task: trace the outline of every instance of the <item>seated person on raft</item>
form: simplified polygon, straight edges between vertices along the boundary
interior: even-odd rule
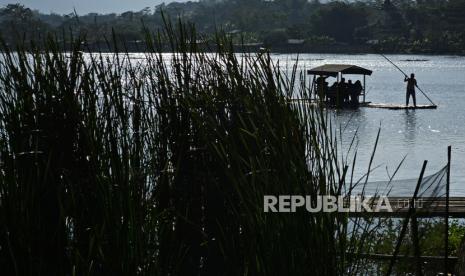
[[[326,101],[327,94],[329,89],[329,85],[327,81],[326,80],[327,77],[323,76],[319,76],[316,81],[316,88],[317,94],[321,102],[322,101]]]
[[[329,87],[325,79],[328,78],[321,76],[316,80],[317,94],[320,100],[328,102],[331,105],[336,105],[340,106],[345,105],[359,105],[359,97],[363,89],[360,81],[356,81],[354,84],[351,79],[346,83],[345,78],[341,78],[341,82],[335,82]]]
[[[328,94],[329,100],[330,105],[342,106],[343,105],[348,101],[348,83],[345,82],[345,78],[341,78],[340,82],[335,82],[331,87]]]
[[[360,96],[363,89],[363,88],[360,81],[358,80],[354,83],[353,84],[351,80],[349,80],[348,89],[348,96],[350,96],[350,99],[347,103],[354,106],[359,104],[359,96]]]

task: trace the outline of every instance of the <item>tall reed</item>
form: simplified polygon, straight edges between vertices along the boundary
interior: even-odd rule
[[[4,45],[0,65],[0,265],[7,275],[259,275],[335,275],[355,272],[362,265],[353,256],[362,251],[370,233],[367,224],[348,223],[348,217],[332,214],[299,212],[288,214],[263,213],[263,196],[299,194],[314,196],[321,194],[339,195],[352,165],[340,160],[336,145],[337,140],[323,110],[290,101],[291,96],[308,97],[305,76],[298,74],[296,66],[290,75],[284,75],[267,53],[237,55],[225,35],[218,34],[211,54],[198,48],[194,29],[181,23],[174,27],[169,24],[160,33],[147,35],[148,52],[137,56],[120,50],[110,54],[81,52],[86,49],[84,40],[74,39],[73,50],[67,53],[54,39],[47,40],[45,49],[33,48],[12,50]],[[173,54],[161,53],[168,44]]]

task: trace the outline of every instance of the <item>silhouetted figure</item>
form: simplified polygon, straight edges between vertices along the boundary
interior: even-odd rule
[[[342,107],[344,102],[346,98],[348,88],[348,84],[345,82],[345,78],[341,78],[341,80],[338,84],[338,86],[336,98],[336,103],[337,107]]]
[[[355,106],[359,104],[359,96],[360,96],[363,89],[363,88],[360,81],[358,79],[353,85],[353,86],[350,90],[350,95],[351,99],[350,103]]]
[[[347,88],[344,94],[344,102],[348,104],[351,103],[353,92],[354,94],[354,89],[355,87],[353,82],[351,81],[353,80],[348,80],[347,87]]]
[[[329,87],[327,94],[327,98],[330,105],[332,106],[336,105],[336,100],[338,92],[337,92],[339,88],[338,89],[338,84],[339,83],[335,82]]]
[[[407,82],[406,97],[406,106],[410,105],[409,104],[409,100],[410,96],[412,96],[414,104],[414,107],[416,107],[416,102],[415,87],[417,86],[417,82],[415,78],[415,75],[412,73],[409,79],[406,75],[404,81],[405,82]]]
[[[328,82],[326,82],[326,78],[328,77],[320,76],[319,76],[316,81],[318,97],[319,97],[320,101],[324,101],[327,96],[328,90]]]

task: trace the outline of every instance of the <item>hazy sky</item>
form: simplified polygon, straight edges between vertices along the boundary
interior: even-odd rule
[[[187,0],[113,0],[0,0],[0,7],[10,3],[20,3],[32,9],[40,10],[41,12],[48,13],[52,11],[61,14],[67,14],[73,12],[74,8],[75,8],[78,14],[86,14],[91,12],[108,13],[113,13],[111,12],[119,13],[130,10],[134,11],[138,11],[146,7],[153,7],[161,3],[176,2],[184,2]]]

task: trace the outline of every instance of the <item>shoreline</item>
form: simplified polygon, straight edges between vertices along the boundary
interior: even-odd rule
[[[465,48],[462,52],[446,51],[420,51],[402,50],[396,51],[377,48],[371,45],[277,45],[268,47],[258,43],[251,45],[232,44],[232,50],[237,53],[257,53],[265,51],[275,54],[342,54],[349,55],[372,54],[407,55],[440,56],[450,56],[465,57]],[[113,53],[117,52],[138,53],[149,52],[155,50],[156,52],[169,53],[173,51],[169,45],[162,45],[161,49],[151,49],[142,42],[133,43],[129,42],[122,43],[115,46],[100,42],[96,42],[81,47],[80,51],[87,53]],[[197,51],[207,53],[216,53],[216,48],[214,43],[197,43]],[[62,51],[69,52],[76,48],[72,45],[68,43],[62,46]],[[44,45],[34,45],[39,49],[45,49]],[[13,49],[15,45],[10,45]],[[27,44],[25,48],[30,48]]]

